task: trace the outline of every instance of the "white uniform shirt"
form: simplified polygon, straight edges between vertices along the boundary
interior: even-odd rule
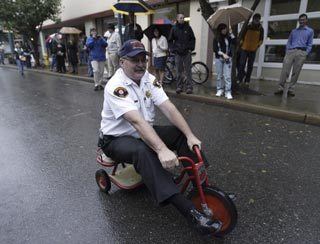
[[[128,135],[137,138],[141,138],[136,130],[128,121],[123,118],[124,114],[130,111],[135,110],[139,111],[142,117],[151,125],[153,125],[155,114],[155,109],[154,105],[158,106],[169,99],[163,89],[156,80],[154,76],[147,71],[142,78],[139,87],[136,83],[126,76],[122,68],[119,68],[114,75],[108,82],[104,90],[104,98],[103,109],[101,114],[102,118],[101,123],[101,130],[104,135],[111,135],[116,137]]]

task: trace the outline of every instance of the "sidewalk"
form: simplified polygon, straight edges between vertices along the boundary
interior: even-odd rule
[[[216,90],[214,76],[213,80],[209,80],[203,85],[198,85],[194,86],[194,95],[181,94],[177,96],[174,85],[167,86],[167,93],[174,97],[178,97],[190,100],[208,103],[228,107],[234,109],[280,118],[303,123],[316,125],[320,126],[320,86],[314,85],[297,84],[295,88],[295,97],[288,97],[286,101],[282,101],[282,96],[275,96],[274,93],[278,88],[278,84],[276,81],[262,80],[252,80],[248,91],[240,90],[239,94],[234,95],[234,100],[228,100],[224,98],[215,96]]]
[[[183,93],[178,96],[175,92],[175,84],[165,85],[165,89],[168,95],[179,98],[221,106],[227,107],[232,109],[245,111],[294,121],[303,123],[316,125],[320,126],[320,86],[299,84],[295,88],[295,97],[288,97],[287,101],[282,101],[282,96],[275,96],[274,93],[278,87],[277,82],[273,81],[257,80],[252,80],[251,82],[249,91],[242,90],[239,94],[235,95],[233,100],[228,100],[224,98],[215,97],[215,82],[213,77],[203,85],[194,85],[194,94],[190,95]],[[27,69],[27,73],[31,71],[51,75],[66,77],[89,82],[93,82],[93,78],[87,77],[87,66],[80,66],[78,75],[62,74],[43,69]],[[12,68],[16,69],[16,66],[12,65],[0,65],[2,67]]]

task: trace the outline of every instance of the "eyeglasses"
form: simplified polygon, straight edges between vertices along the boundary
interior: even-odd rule
[[[143,63],[144,64],[148,62],[148,59],[145,57],[140,58],[142,57],[131,57],[133,58],[127,57],[123,57],[123,59],[127,60],[135,64]]]

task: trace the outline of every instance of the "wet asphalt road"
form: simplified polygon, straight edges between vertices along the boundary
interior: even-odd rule
[[[227,191],[236,192],[239,221],[235,230],[223,240],[214,240],[201,237],[188,227],[184,219],[170,206],[162,208],[157,207],[144,188],[131,192],[119,190],[113,186],[110,196],[99,192],[94,177],[95,171],[100,168],[95,161],[95,152],[102,105],[102,93],[93,92],[93,85],[89,83],[33,73],[27,73],[23,79],[15,70],[0,69],[0,243],[291,243],[320,243],[320,213],[319,209],[320,175],[320,128],[222,108],[183,100],[173,100],[202,140],[212,166],[209,171],[210,182]],[[158,124],[169,123],[161,116]]]

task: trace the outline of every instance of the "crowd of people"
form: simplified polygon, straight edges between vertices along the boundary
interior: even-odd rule
[[[114,24],[108,24],[106,33],[102,36],[98,34],[95,28],[90,29],[90,37],[82,36],[78,39],[72,36],[65,42],[61,34],[55,34],[48,48],[51,58],[50,70],[62,73],[66,73],[66,58],[69,61],[70,73],[78,74],[78,63],[88,65],[88,76],[94,77],[94,91],[103,90],[103,80],[105,68],[110,79],[119,67],[119,53],[123,42],[134,39],[140,41],[143,37],[143,32],[141,26],[134,22],[134,16],[132,12],[129,16],[129,23],[126,25],[122,39]],[[261,15],[256,13],[244,31],[244,35],[240,41],[239,50],[235,50],[238,41],[232,32],[232,28],[223,23],[219,24],[216,33],[213,43],[215,62],[217,97],[224,96],[228,99],[233,99],[233,93],[241,87],[245,89],[249,88],[252,71],[257,51],[264,39],[264,30],[261,24]],[[152,49],[152,61],[155,75],[160,84],[163,83],[167,58],[169,53],[174,55],[176,74],[176,93],[179,94],[184,91],[188,94],[193,94],[193,86],[191,70],[191,54],[195,47],[196,38],[191,27],[185,20],[183,14],[178,14],[175,23],[172,27],[169,35],[164,35],[156,25],[153,31],[153,36],[150,40]],[[281,96],[284,92],[289,96],[294,96],[293,88],[297,81],[303,65],[312,48],[314,31],[307,25],[309,17],[303,13],[299,18],[299,27],[291,31],[287,44],[279,85],[279,90],[274,93]],[[24,65],[30,66],[30,50],[22,48],[20,44],[16,42],[15,51],[15,58],[20,72],[23,76]],[[237,55],[236,79],[232,80],[232,59],[233,55]],[[4,52],[0,47],[0,63],[4,64]],[[291,80],[287,81],[292,70]]]
[[[216,60],[215,59],[217,78],[217,91],[216,96],[219,97],[225,94],[226,99],[233,99],[232,92],[237,91],[241,86],[248,90],[249,86],[254,62],[257,50],[263,42],[264,34],[264,29],[260,23],[261,19],[261,15],[257,13],[253,15],[253,21],[245,28],[243,37],[240,41],[240,46],[238,52],[233,51],[237,42],[230,27],[229,32],[226,24],[220,24],[217,29],[217,34],[213,43],[213,48]],[[286,96],[295,96],[293,89],[297,81],[303,65],[307,57],[311,52],[313,42],[314,30],[307,26],[308,20],[308,16],[302,13],[299,17],[299,27],[292,30],[288,39],[286,46],[286,53],[284,59],[279,85],[279,90],[275,92],[275,95],[281,95],[285,93]],[[232,84],[231,76],[232,64],[232,56],[236,53],[237,55],[237,80]],[[291,70],[292,69],[291,81],[287,81],[290,75]]]

